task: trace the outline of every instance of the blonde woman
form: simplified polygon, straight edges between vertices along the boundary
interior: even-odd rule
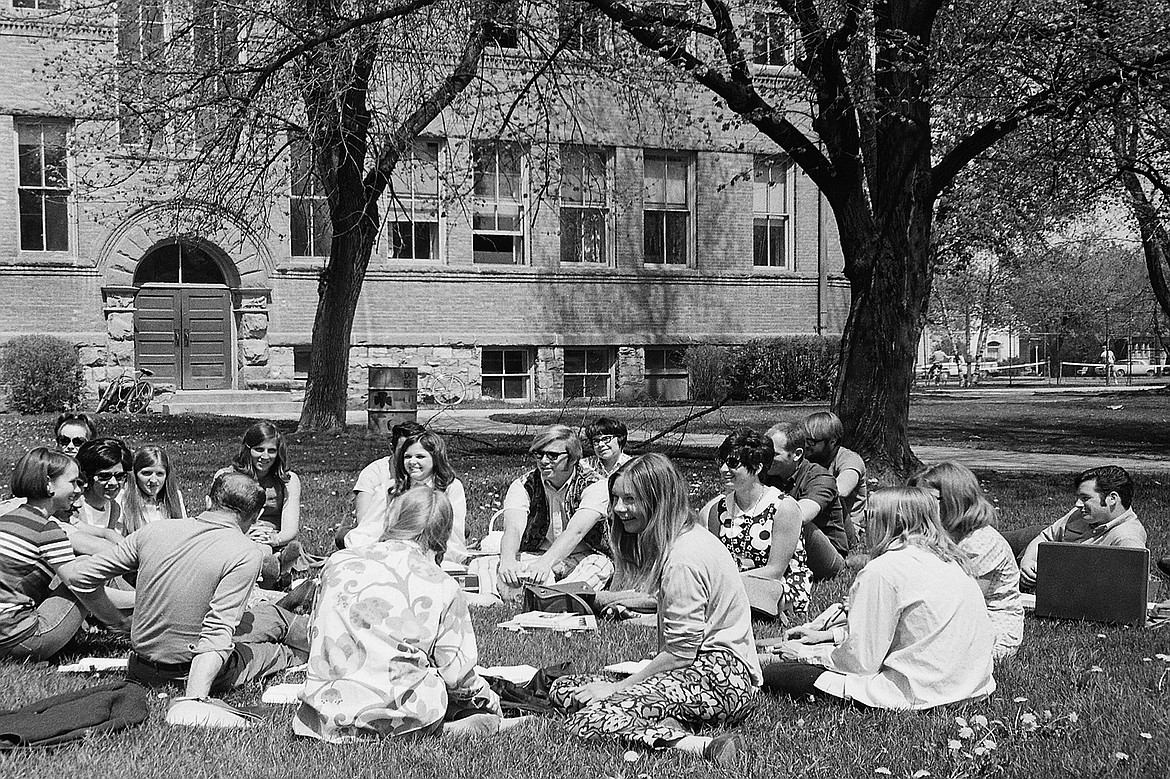
[[[657,593],[659,651],[644,669],[620,681],[590,675],[563,677],[553,684],[549,698],[562,709],[575,712],[571,723],[579,736],[586,739],[615,739],[648,748],[672,748],[705,756],[720,766],[736,766],[747,756],[743,735],[733,731],[715,737],[694,735],[694,728],[735,725],[748,714],[760,677],[747,596],[736,563],[722,543],[705,528],[688,501],[688,485],[667,457],[658,453],[632,458],[610,477],[610,536],[616,564],[616,586]]]
[[[994,635],[980,588],[965,569],[966,555],[952,540],[940,524],[938,502],[924,489],[913,487],[885,489],[870,496],[867,512],[867,530],[873,543],[870,562],[858,573],[848,596],[845,626],[824,630],[808,624],[788,630],[788,637],[806,644],[836,643],[824,666],[791,661],[767,665],[763,671],[765,688],[799,698],[809,695],[827,697],[877,708],[920,709],[985,697],[997,689],[992,675]]]

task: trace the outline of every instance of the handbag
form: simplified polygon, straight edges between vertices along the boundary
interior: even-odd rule
[[[523,612],[536,611],[550,613],[563,613],[585,615],[595,614],[596,593],[587,584],[579,582],[548,585],[526,584],[523,588]]]
[[[496,527],[499,519],[503,516],[504,510],[500,509],[493,514],[488,523],[488,533],[479,541],[478,546],[479,551],[491,555],[499,555],[503,534],[503,530]]]

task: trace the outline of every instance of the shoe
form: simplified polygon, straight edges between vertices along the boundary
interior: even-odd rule
[[[1162,557],[1156,561],[1156,568],[1163,577],[1170,579],[1170,557]]]
[[[703,750],[703,756],[715,766],[726,768],[743,768],[749,761],[749,754],[747,741],[740,732],[728,732],[715,737],[711,741]]]
[[[303,613],[312,608],[313,603],[318,589],[318,579],[310,578],[305,580],[276,602],[276,606],[295,613]]]

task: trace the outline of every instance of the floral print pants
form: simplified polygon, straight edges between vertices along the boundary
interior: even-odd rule
[[[655,675],[636,685],[579,709],[569,722],[578,736],[585,739],[615,738],[632,744],[655,748],[670,746],[691,732],[678,726],[691,727],[730,725],[743,720],[755,704],[755,689],[749,668],[729,651],[701,652],[688,667]],[[572,712],[575,708],[571,695],[585,685],[606,677],[595,675],[573,675],[560,678],[553,684],[549,694],[553,704],[563,711]]]

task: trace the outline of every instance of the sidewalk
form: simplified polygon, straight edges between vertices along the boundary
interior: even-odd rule
[[[1105,458],[1062,453],[1034,453],[989,449],[924,445],[914,447],[915,454],[926,463],[954,460],[974,469],[986,469],[999,471],[1061,474],[1074,473],[1094,466],[1111,464],[1120,466],[1133,473],[1170,473],[1170,460],[1155,458]],[[496,421],[490,418],[493,414],[513,412],[517,409],[457,409],[448,411],[418,410],[419,422],[441,433],[529,436],[540,426]],[[713,450],[724,440],[723,434],[689,433],[684,435],[673,434],[657,441],[662,445],[682,445]],[[634,447],[654,435],[651,431],[632,429],[629,437]],[[349,413],[348,424],[365,424],[365,411]],[[526,414],[540,409],[523,409]]]

